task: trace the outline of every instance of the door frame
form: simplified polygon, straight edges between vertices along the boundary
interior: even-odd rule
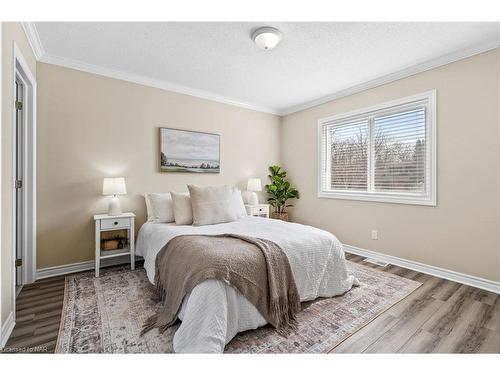
[[[22,241],[21,258],[23,260],[23,264],[21,267],[21,279],[18,280],[17,270],[18,266],[14,266],[16,289],[16,297],[19,293],[20,289],[18,285],[22,286],[27,283],[24,274],[24,260],[26,257],[26,230],[25,225],[26,219],[25,204],[25,193],[24,184],[26,175],[25,166],[26,162],[25,158],[26,154],[26,143],[25,141],[26,137],[25,130],[28,128],[27,109],[23,108],[22,112],[21,125],[22,129],[21,134],[22,138],[21,142],[22,142],[22,174],[21,180],[23,184],[23,189],[21,190],[22,198],[22,216],[23,220],[22,227],[24,229]],[[17,168],[18,147],[19,143],[18,134],[19,136],[18,130],[17,107],[14,111],[14,116],[15,128],[13,129],[14,135],[13,151],[14,159],[14,168],[13,173],[15,182],[18,179]],[[18,98],[18,93],[16,88],[18,81],[22,86],[22,99],[23,107],[27,102],[28,97],[27,92],[28,82],[26,82],[23,76],[16,71],[14,78],[15,95],[13,98],[15,104]],[[18,239],[17,226],[19,222],[16,217],[19,211],[17,207],[17,190],[14,184],[14,194],[15,198],[13,204],[14,217],[15,221],[15,226],[14,230],[15,238],[13,242],[15,249],[15,254],[14,261],[16,260],[18,255],[17,251]]]
[[[22,278],[22,285],[36,281],[36,112],[37,86],[35,78],[17,44],[13,41],[12,97],[13,98],[12,109],[12,209],[12,257],[13,273],[12,277],[13,289],[13,303],[15,307],[16,293],[16,269],[15,265],[17,244],[16,227],[16,191],[15,187],[17,150],[16,133],[16,111],[15,107],[16,89],[16,77],[20,77],[25,84],[24,101],[23,105],[25,109],[23,121],[23,140],[24,146],[23,159],[24,169],[23,184],[23,214],[24,222]]]
[[[2,98],[3,90],[3,51],[3,22],[0,22],[0,179],[1,181],[2,171],[2,152],[3,114],[3,96]],[[1,316],[2,306],[2,300],[3,289],[4,285],[0,279],[0,349],[4,347],[4,323]],[[0,198],[0,250],[2,247],[2,201],[1,197]],[[0,252],[0,272],[2,269],[2,255]],[[0,196],[1,196],[2,188],[0,181]]]

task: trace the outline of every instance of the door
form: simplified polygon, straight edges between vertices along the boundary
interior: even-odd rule
[[[15,202],[16,244],[16,258],[15,262],[16,276],[16,286],[21,286],[23,283],[22,266],[24,242],[24,219],[23,214],[24,210],[23,189],[24,165],[24,120],[25,116],[24,99],[25,86],[19,77],[15,82],[16,94],[15,110],[16,118],[16,128],[15,179],[15,187],[16,191],[15,196]]]

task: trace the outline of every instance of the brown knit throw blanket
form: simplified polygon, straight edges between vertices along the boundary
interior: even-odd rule
[[[173,238],[161,249],[156,258],[155,277],[155,285],[164,306],[158,313],[148,318],[143,327],[141,335],[157,326],[162,334],[170,326],[175,323],[184,297],[203,281],[213,278],[224,281],[236,289],[257,308],[264,318],[282,334],[287,334],[294,325],[296,313],[301,309],[300,300],[289,262],[287,256],[277,244],[268,240],[232,234],[221,235],[181,235]]]

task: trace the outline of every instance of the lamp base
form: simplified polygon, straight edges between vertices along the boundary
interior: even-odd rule
[[[115,196],[111,197],[108,207],[108,215],[113,216],[119,215],[122,214],[121,206],[119,197]]]

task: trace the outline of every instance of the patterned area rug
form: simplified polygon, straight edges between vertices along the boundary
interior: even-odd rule
[[[131,271],[123,266],[102,270],[101,278],[94,278],[94,271],[66,277],[65,297],[60,330],[55,353],[173,353],[172,340],[178,325],[171,327],[163,334],[159,334],[157,329],[150,331],[142,337],[139,336],[143,322],[161,306],[155,300],[154,291],[143,269]],[[279,335],[269,326],[240,333],[225,347],[226,353],[326,353],[372,320],[384,311],[407,296],[422,284],[415,281],[380,271],[348,261],[348,266],[362,284],[341,296],[330,298],[322,298],[303,304],[303,309],[298,315],[298,330],[286,338]]]

